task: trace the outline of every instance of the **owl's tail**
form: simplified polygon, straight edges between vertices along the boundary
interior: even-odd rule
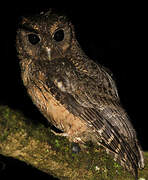
[[[138,150],[139,158],[138,165],[139,169],[143,169],[144,167],[144,159],[143,152],[141,148],[141,147],[137,141],[136,144]]]
[[[101,146],[102,145],[106,148],[106,152],[110,154],[114,159],[117,162],[126,169],[130,172],[135,176],[135,180],[138,180],[138,168],[141,169],[145,168],[144,167],[144,158],[142,150],[139,144],[136,139],[135,145],[133,147],[129,148],[129,144],[128,143],[124,143],[124,149],[122,149],[123,147],[123,145],[119,153],[115,153],[115,151],[112,151],[112,150],[108,148],[107,147],[105,143],[104,146],[102,142]]]
[[[138,168],[141,169],[145,168],[144,167],[144,159],[143,152],[140,145],[139,144],[136,138],[135,147],[133,147],[133,153],[136,155],[137,159],[137,163],[133,162],[131,162],[131,163],[133,167],[132,173],[135,175],[135,180],[138,180]]]
[[[137,140],[136,139],[135,146],[133,149],[133,153],[134,152],[137,158],[137,164],[136,164],[133,162],[131,162],[133,167],[132,173],[135,175],[135,180],[138,180],[138,168],[141,169],[145,168],[144,167],[144,159],[143,152],[140,145],[139,144]]]

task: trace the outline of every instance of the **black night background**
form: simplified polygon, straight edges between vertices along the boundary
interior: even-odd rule
[[[101,7],[97,9],[86,7],[88,8],[54,8],[57,10],[63,11],[72,21],[75,27],[76,33],[78,40],[86,54],[94,60],[110,69],[113,73],[118,89],[122,104],[130,116],[132,123],[136,130],[138,138],[144,151],[148,150],[147,135],[147,90],[146,57],[143,56],[146,49],[144,45],[144,35],[143,26],[141,22],[137,20],[136,16],[124,16],[126,13],[121,17],[119,16],[119,12],[114,12],[113,10],[109,12],[103,11],[105,12],[100,11]],[[12,108],[23,112],[26,116],[35,121],[39,121],[46,124],[46,121],[33,104],[31,100],[28,96],[21,80],[20,74],[19,61],[16,55],[15,43],[16,27],[20,16],[28,14],[37,13],[43,10],[47,10],[49,8],[26,8],[24,7],[18,8],[13,7],[12,9],[9,8],[5,10],[5,13],[1,14],[1,49],[0,72],[0,105],[7,105]],[[20,179],[23,175],[23,178],[51,179],[49,176],[24,163],[0,155],[0,179],[5,179],[11,176],[11,178]]]

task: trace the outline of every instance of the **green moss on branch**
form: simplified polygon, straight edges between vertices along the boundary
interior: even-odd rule
[[[62,137],[56,136],[51,132],[49,128],[44,127],[44,125],[40,124],[35,125],[32,121],[24,117],[24,115],[20,112],[13,110],[6,106],[0,106],[0,154],[18,159],[32,165],[42,171],[57,177],[62,180],[68,179],[73,180],[94,180],[98,179],[102,180],[110,180],[114,179],[119,180],[130,180],[134,179],[132,175],[123,170],[123,168],[115,162],[104,152],[103,148],[99,147],[97,149],[89,143],[79,153],[75,154],[72,151],[72,145],[67,139]],[[143,178],[148,179],[148,153],[145,153],[146,161],[146,168],[142,171],[140,171],[140,177]]]

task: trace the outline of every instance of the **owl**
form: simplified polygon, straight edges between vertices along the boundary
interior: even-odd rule
[[[97,64],[87,56],[81,48],[76,38],[74,28],[72,24],[67,17],[57,14],[50,10],[33,16],[24,17],[19,24],[17,32],[16,42],[19,61],[21,69],[21,76],[24,84],[33,102],[44,116],[51,123],[57,128],[61,130],[60,134],[67,137],[72,142],[83,144],[87,141],[91,141],[99,145],[103,146],[107,153],[113,156],[114,160],[120,163],[125,168],[133,173],[136,179],[138,178],[138,168],[144,168],[144,160],[142,151],[137,139],[136,133],[126,112],[121,105],[116,86],[111,73],[104,66]]]

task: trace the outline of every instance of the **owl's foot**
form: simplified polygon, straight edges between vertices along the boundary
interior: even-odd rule
[[[81,150],[81,149],[78,143],[72,143],[72,152],[76,154],[80,152]]]
[[[67,137],[69,135],[66,133],[58,133],[51,129],[51,131],[54,135],[58,136]]]
[[[81,139],[77,137],[74,138],[70,139],[72,138],[68,138],[70,142],[71,140],[72,144],[72,152],[74,153],[78,153],[82,150],[81,149],[79,145],[80,141],[82,143]],[[68,133],[60,132],[61,133],[57,132],[55,132],[52,128],[51,131],[54,135],[58,136],[67,137],[69,136]]]

